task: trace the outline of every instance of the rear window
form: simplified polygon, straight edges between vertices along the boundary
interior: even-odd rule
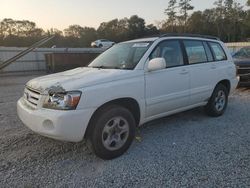
[[[211,42],[209,42],[209,44],[212,50],[215,60],[218,61],[227,60],[227,57],[223,49],[219,43]]]
[[[188,41],[184,41],[185,48],[187,53],[189,64],[203,63],[208,61],[205,49],[202,42],[201,41],[197,41],[187,40]]]

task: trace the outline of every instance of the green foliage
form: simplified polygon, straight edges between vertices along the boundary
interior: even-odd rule
[[[175,27],[174,32],[184,32],[200,34],[212,35],[217,36],[226,42],[240,41],[244,41],[250,38],[250,11],[245,9],[242,5],[235,0],[218,0],[214,3],[215,7],[211,9],[207,9],[203,11],[195,11],[189,16],[185,10],[185,8],[180,8],[185,6],[187,11],[194,8],[184,3],[191,3],[188,1],[180,0],[179,5],[179,12],[176,13],[176,17],[178,18],[179,22]],[[168,15],[167,21],[166,21],[161,30],[165,32],[173,32],[172,24],[169,24],[173,19]]]
[[[42,29],[36,27],[36,24],[27,20],[21,20],[23,21],[17,20],[15,20],[7,18],[3,19],[0,23],[0,46],[17,46],[17,47],[21,46],[25,46],[29,45],[34,42],[41,39],[45,33]]]
[[[121,19],[120,20],[116,19],[115,19],[108,22],[104,22],[100,24],[99,28],[97,29],[97,33],[100,39],[101,38],[108,39],[112,40],[111,39],[116,42],[119,42],[127,39],[128,37],[128,19],[127,18]]]
[[[129,39],[133,39],[143,37],[145,34],[145,21],[144,19],[139,17],[136,15],[133,16],[132,15],[128,21],[128,33]]]
[[[167,16],[167,20],[165,24],[163,24],[163,26],[162,30],[169,30],[169,28],[171,28],[171,32],[186,32],[187,28],[188,12],[194,9],[194,8],[191,4],[191,0],[179,0],[177,3],[177,0],[170,0],[168,4],[168,5],[167,9],[165,9],[165,13]]]
[[[186,24],[188,17],[188,11],[190,11],[194,9],[194,7],[190,4],[191,0],[180,0],[179,4],[180,14],[179,19],[181,23],[184,27],[184,33],[186,29]]]
[[[168,19],[167,21],[168,23],[172,28],[172,32],[175,32],[175,24],[176,26],[177,14],[176,16],[177,12],[176,10],[177,8],[177,0],[170,0],[168,6],[166,10],[165,8],[165,14],[167,15]]]

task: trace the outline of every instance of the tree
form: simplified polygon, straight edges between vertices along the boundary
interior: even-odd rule
[[[8,18],[4,19],[0,22],[0,45],[9,46],[28,46],[35,42],[35,41],[40,40],[44,33],[43,29],[37,27],[35,23],[27,20],[15,20]]]
[[[81,35],[81,40],[82,44],[79,46],[86,46],[90,47],[91,43],[91,42],[95,41],[97,37],[97,33],[95,29],[96,28],[88,27],[83,27],[83,29]]]
[[[215,1],[214,4],[215,6],[216,4],[216,8],[214,9],[214,13],[213,15],[215,19],[215,22],[214,23],[216,24],[217,32],[217,36],[220,37],[222,36],[222,32],[224,31],[222,31],[224,27],[223,26],[224,23],[223,22],[224,17],[225,17],[224,13],[224,9],[223,0],[217,0],[219,1]]]
[[[121,19],[120,20],[116,19],[115,19],[108,22],[104,22],[100,24],[99,28],[97,30],[98,35],[101,39],[102,38],[108,39],[113,41],[118,42],[125,40],[128,38],[128,19],[127,18]]]
[[[243,19],[242,21],[244,30],[243,32],[248,41],[249,41],[250,37],[250,11],[249,9],[245,11],[244,10],[244,14],[245,14]],[[247,5],[250,6],[250,0],[248,0]]]
[[[116,19],[106,22],[101,23],[98,29],[97,28],[98,35],[99,37],[108,39],[113,41],[118,42],[126,40],[131,39],[142,37],[150,32],[150,34],[155,31],[156,28],[149,26],[149,28],[146,28],[144,19],[139,17],[135,15],[129,18],[119,19],[121,20]]]
[[[90,46],[90,43],[97,38],[97,34],[95,29],[90,27],[82,27],[79,25],[72,25],[65,29],[64,32],[65,36],[66,44],[69,44],[74,47],[89,46]]]
[[[214,16],[216,20],[217,30],[218,36],[224,40],[229,41],[237,41],[240,36],[237,35],[237,33],[241,33],[242,28],[241,25],[243,25],[239,22],[242,22],[243,17],[243,7],[235,0],[219,0],[215,2],[216,7],[216,11],[214,15]]]
[[[205,30],[204,25],[204,19],[205,19],[202,12],[201,11],[197,11],[193,13],[190,17],[187,22],[188,28],[187,27],[188,32],[192,33],[196,33],[199,34],[204,33]]]
[[[159,34],[159,29],[158,31],[157,27],[152,24],[150,24],[146,26],[145,30],[145,34],[146,36],[150,36]]]
[[[203,28],[203,33],[200,34],[205,34],[210,35],[219,36],[218,33],[218,29],[217,31],[218,26],[216,24],[217,19],[216,16],[217,12],[216,8],[212,8],[214,9],[207,9],[202,12]],[[194,26],[194,27],[198,27],[196,26],[198,25]]]
[[[83,27],[82,27],[79,25],[70,25],[68,28],[64,29],[64,33],[66,37],[70,37],[79,38],[81,37],[81,33],[83,32]]]
[[[220,38],[224,41],[228,42],[235,41],[240,41],[246,39],[249,34],[250,24],[249,20],[250,15],[247,13],[248,11],[243,9],[243,6],[235,0],[219,0],[215,2],[216,7],[211,9],[207,9],[202,12],[198,11],[194,12],[188,19],[187,26],[188,32],[195,33],[205,34],[218,36]]]
[[[63,32],[62,31],[55,28],[50,28],[52,29],[47,30],[47,34],[49,35],[62,36],[63,36]]]
[[[176,14],[177,14],[176,10],[177,6],[176,7],[177,0],[170,0],[168,4],[168,8],[166,9],[165,10],[165,14],[167,15],[168,19],[167,18],[167,23],[171,25],[172,29],[172,33],[173,32],[175,31],[174,27],[175,29],[175,24],[177,23],[175,23],[177,18]]]
[[[3,35],[4,36],[13,35],[15,31],[15,22],[14,20],[9,18],[4,18],[6,19],[3,19],[1,23],[1,27]]]
[[[139,17],[136,15],[132,16],[131,16],[128,21],[128,35],[129,39],[133,39],[143,37],[145,34],[145,21],[144,19]]]
[[[195,8],[190,4],[191,0],[180,0],[179,5],[180,10],[180,14],[179,18],[182,23],[183,23],[184,27],[183,31],[184,29],[184,33],[186,29],[186,24],[188,17],[188,11],[192,10]]]

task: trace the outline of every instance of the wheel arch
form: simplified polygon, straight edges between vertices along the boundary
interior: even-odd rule
[[[92,123],[97,115],[98,117],[98,112],[99,112],[104,108],[110,105],[116,105],[121,106],[127,109],[131,112],[135,119],[137,127],[139,125],[141,116],[141,112],[139,103],[133,98],[127,97],[129,98],[120,98],[109,101],[105,103],[96,109],[94,113],[93,113],[91,117],[84,135],[84,139],[89,134],[91,130],[91,125],[90,127],[91,121]]]
[[[222,80],[219,82],[217,84],[215,88],[220,84],[224,85],[227,89],[229,95],[231,88],[231,84],[229,80],[225,79],[223,80]]]

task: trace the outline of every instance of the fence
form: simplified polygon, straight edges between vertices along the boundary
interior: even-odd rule
[[[46,71],[47,69],[46,65],[45,54],[54,53],[102,53],[104,49],[92,48],[38,48],[33,51],[27,54],[21,58],[4,68],[4,69],[0,70],[0,73],[9,72],[18,72],[37,71]],[[27,48],[6,47],[0,47],[0,63],[14,56],[22,51],[26,49]]]

